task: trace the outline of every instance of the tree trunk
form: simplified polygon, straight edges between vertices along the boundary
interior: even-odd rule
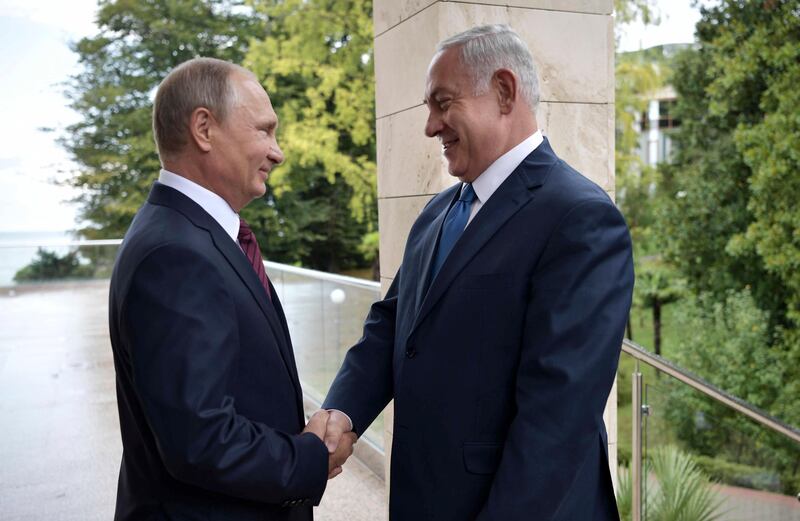
[[[652,308],[653,318],[653,330],[654,350],[657,355],[661,356],[661,320],[662,302],[658,299],[654,299]]]
[[[655,354],[661,356],[661,313],[662,303],[657,297],[653,302],[653,325],[654,347]],[[660,378],[660,371],[656,370],[656,378]]]

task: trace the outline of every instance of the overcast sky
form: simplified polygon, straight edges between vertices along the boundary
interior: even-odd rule
[[[68,43],[94,33],[95,0],[0,0],[0,70],[4,71],[0,87],[0,111],[4,123],[0,128],[0,231],[43,231],[76,229],[76,207],[66,202],[77,194],[72,189],[54,184],[58,180],[63,180],[74,167],[66,154],[55,141],[67,125],[77,121],[77,116],[66,105],[62,83],[77,70],[76,55],[69,50]],[[690,5],[692,0],[660,0],[661,25],[645,29],[639,24],[628,27],[621,41],[621,50],[634,50],[664,43],[692,42],[699,13]],[[55,132],[41,132],[40,128],[55,128]]]

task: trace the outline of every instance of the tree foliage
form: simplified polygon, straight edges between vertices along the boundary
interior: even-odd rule
[[[800,211],[796,205],[800,197],[800,99],[796,87],[800,78],[800,12],[796,1],[724,0],[714,7],[702,9],[697,29],[699,44],[676,57],[672,79],[678,95],[675,112],[682,124],[674,136],[677,146],[673,164],[663,169],[662,192],[667,193],[658,232],[665,240],[666,258],[677,268],[695,297],[681,304],[678,332],[682,338],[678,361],[728,391],[795,425],[800,424],[800,368],[800,312]],[[694,449],[757,465],[771,453],[789,482],[798,480],[797,449],[788,442],[709,404],[688,403],[673,409],[674,421],[683,439]],[[694,410],[710,417],[720,428],[704,429],[691,415]],[[727,449],[738,444],[740,448],[734,455]],[[752,448],[755,439],[763,448]],[[729,436],[740,436],[735,444]]]
[[[326,1],[162,0],[146,2],[127,0],[105,0],[99,5],[97,35],[80,40],[73,47],[84,69],[68,85],[72,106],[81,116],[81,121],[70,127],[62,142],[80,166],[69,182],[82,191],[78,199],[82,218],[90,224],[80,232],[88,238],[121,237],[158,175],[159,165],[151,129],[152,96],[157,85],[173,67],[196,56],[215,57],[252,67],[267,87],[281,120],[279,140],[287,157],[286,164],[275,169],[265,198],[252,203],[243,213],[256,232],[268,259],[305,265],[330,271],[365,263],[361,246],[364,235],[376,228],[374,102],[371,50],[371,3],[363,1]]]
[[[640,153],[640,142],[641,130],[638,125],[638,121],[647,110],[650,96],[664,84],[665,64],[654,61],[651,56],[642,52],[632,52],[618,55],[615,71],[616,86],[615,91],[615,175],[618,203],[626,218],[636,243],[650,242],[651,236],[650,232],[655,214],[652,206],[654,191],[657,181],[656,170],[643,162]]]
[[[264,21],[242,8],[242,3],[234,0],[179,0],[144,2],[129,0],[105,0],[100,2],[96,23],[99,30],[97,35],[82,39],[73,45],[83,70],[67,86],[72,108],[80,114],[82,120],[70,127],[62,143],[80,167],[68,183],[82,191],[78,198],[81,218],[91,223],[81,234],[90,238],[120,237],[124,233],[137,209],[144,201],[151,185],[158,175],[159,165],[151,129],[152,96],[156,86],[174,66],[196,56],[207,56],[238,62],[243,58],[249,38],[264,33]]]
[[[15,273],[14,281],[21,282],[90,278],[93,274],[93,267],[81,263],[78,251],[72,251],[62,255],[38,247],[35,258],[27,265]]]
[[[275,251],[288,258],[295,256],[306,264],[332,271],[364,260],[364,235],[377,230],[377,200],[375,155],[374,76],[372,54],[372,2],[367,0],[336,1],[332,0],[275,0],[254,2],[255,8],[269,21],[270,30],[264,38],[253,42],[243,64],[261,78],[275,105],[281,124],[279,139],[286,156],[286,162],[273,172],[270,185],[274,192],[275,206],[250,208],[245,213],[280,226],[287,232],[277,237],[270,236]],[[275,222],[281,211],[295,219],[293,223]]]
[[[634,293],[634,304],[647,309],[652,313],[653,327],[652,348],[661,355],[661,318],[663,306],[675,301],[680,297],[682,289],[681,281],[672,267],[661,255],[663,244],[654,228],[658,218],[661,194],[659,188],[660,175],[658,169],[644,162],[641,155],[642,129],[640,124],[642,116],[647,113],[649,101],[664,84],[669,72],[668,58],[662,47],[645,50],[617,54],[615,73],[615,175],[618,205],[625,216],[632,235],[636,278]],[[617,35],[619,39],[620,26],[639,19],[646,24],[658,24],[658,15],[652,2],[646,0],[626,1],[619,0],[615,4],[615,21],[618,28]],[[629,321],[628,336],[633,339],[633,326]]]
[[[333,183],[340,178],[354,190],[350,204],[356,218],[374,227],[376,191],[374,89],[374,75],[372,53],[372,0],[286,0],[256,3],[256,8],[270,20],[271,31],[263,40],[254,42],[243,64],[259,75],[280,109],[282,125],[286,128],[282,137],[287,157],[286,164],[274,176],[272,185],[278,193],[295,188],[291,178],[307,176],[310,170]]]
[[[789,364],[770,333],[768,313],[758,308],[748,289],[739,292],[729,291],[725,299],[720,302],[711,292],[685,299],[675,313],[677,327],[675,362],[701,375],[713,384],[763,410],[769,411],[786,421],[796,424],[800,421],[796,405],[796,395],[786,392],[785,385],[796,375],[796,368]],[[798,449],[793,443],[685,386],[673,386],[669,391],[670,402],[664,409],[680,440],[695,451],[727,461],[760,466],[775,472],[786,492],[795,493],[791,489],[800,477],[797,466]]]
[[[793,87],[800,78],[800,19],[795,1],[756,2],[727,0],[714,8],[704,9],[698,26],[699,48],[683,53],[676,62],[673,83],[678,93],[677,113],[683,123],[675,138],[679,147],[673,165],[665,172],[665,187],[673,197],[666,209],[662,235],[668,238],[667,253],[697,292],[710,291],[722,299],[727,291],[750,287],[759,307],[770,313],[773,328],[799,325],[800,281],[797,268],[800,263],[800,215],[795,202],[800,199],[800,158],[797,145],[800,140],[800,96]]]

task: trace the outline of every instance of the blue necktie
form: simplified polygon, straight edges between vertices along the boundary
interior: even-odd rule
[[[442,266],[445,260],[465,228],[467,224],[471,209],[471,205],[476,196],[473,188],[471,184],[467,184],[463,187],[459,199],[450,209],[445,219],[440,239],[434,264],[432,269],[431,280],[435,278]]]

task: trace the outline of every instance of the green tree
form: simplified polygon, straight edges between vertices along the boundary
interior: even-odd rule
[[[618,43],[621,35],[622,27],[625,25],[640,19],[645,25],[658,24],[658,13],[655,7],[656,3],[655,0],[614,0],[615,41]]]
[[[800,141],[800,125],[795,117],[800,109],[800,96],[793,87],[800,77],[800,21],[795,0],[762,2],[726,0],[716,7],[704,9],[697,30],[701,45],[678,56],[672,81],[678,93],[677,113],[683,124],[675,136],[678,145],[674,164],[665,174],[665,185],[673,195],[666,209],[662,235],[668,238],[667,255],[681,270],[694,290],[715,292],[721,299],[729,289],[739,290],[749,285],[760,308],[770,312],[772,327],[795,327],[800,321],[794,319],[800,304],[800,281],[797,268],[800,263],[800,217],[795,202],[800,199],[800,182],[795,174],[800,167],[796,144]]]
[[[375,258],[375,253],[364,249],[375,242],[365,238],[366,234],[377,231],[374,99],[374,77],[372,53],[372,2],[368,0],[284,0],[254,2],[255,9],[270,21],[270,31],[264,38],[253,42],[243,64],[260,77],[272,97],[281,122],[280,142],[286,156],[286,163],[274,171],[270,184],[274,192],[275,206],[254,206],[245,213],[274,224],[284,206],[302,209],[291,213],[297,218],[291,232],[278,237],[270,236],[277,249],[288,257],[293,252],[306,264],[332,271],[364,261],[364,255]]]
[[[671,265],[661,254],[663,242],[654,229],[658,218],[661,193],[659,186],[660,177],[658,169],[644,163],[641,156],[642,121],[650,100],[664,84],[669,72],[668,55],[663,47],[617,54],[615,73],[615,175],[617,191],[617,203],[626,218],[633,239],[636,282],[634,293],[634,305],[648,310],[652,313],[653,327],[652,348],[661,355],[662,333],[662,310],[664,305],[677,301],[681,293],[680,281]],[[651,1],[616,1],[617,39],[623,25],[640,18],[645,24],[658,23],[658,18]],[[629,319],[628,338],[634,338],[633,324]]]
[[[143,202],[160,169],[151,129],[152,93],[168,71],[180,63],[196,56],[207,56],[238,62],[242,59],[250,38],[264,33],[265,22],[236,0],[180,0],[141,2],[132,0],[102,0],[97,15],[98,35],[82,39],[73,45],[83,71],[72,78],[67,91],[73,109],[80,114],[82,120],[68,128],[62,143],[80,167],[68,183],[82,190],[78,199],[81,217],[91,224],[80,232],[88,238],[120,237],[124,233],[137,209]]]
[[[266,258],[333,271],[365,263],[365,256],[359,248],[365,235],[376,228],[373,80],[371,57],[371,5],[367,2],[250,2],[230,0],[162,0],[150,2],[108,0],[101,3],[97,21],[99,34],[74,44],[84,71],[73,78],[69,90],[73,106],[83,118],[69,129],[63,143],[81,167],[69,182],[83,191],[79,199],[82,217],[91,223],[81,234],[90,238],[122,236],[160,169],[151,131],[152,94],[157,85],[174,66],[196,56],[210,56],[240,64],[244,59],[262,78],[281,117],[280,141],[287,156],[287,164],[274,170],[267,195],[242,212],[257,233]],[[247,54],[251,43],[259,50]]]
[[[649,231],[653,223],[654,215],[652,202],[656,185],[656,170],[643,163],[640,153],[640,137],[642,131],[639,127],[642,115],[647,109],[650,96],[663,85],[664,66],[660,65],[643,52],[632,52],[617,55],[617,62],[615,70],[616,85],[615,90],[615,178],[617,190],[617,201],[626,218],[635,242],[652,242]]]
[[[662,255],[654,255],[648,256],[635,253],[636,257],[636,286],[634,294],[635,304],[650,310],[652,315],[653,331],[653,351],[658,355],[662,355],[662,312],[665,305],[679,301],[684,293],[681,280],[673,267],[664,261]]]
[[[89,278],[93,273],[92,267],[81,263],[79,253],[75,251],[69,252],[61,256],[54,252],[38,248],[35,259],[28,265],[16,272],[14,280],[20,282],[54,280]]]
[[[784,382],[790,382],[795,368],[787,364],[781,351],[773,348],[774,342],[769,330],[769,318],[766,312],[758,308],[749,290],[730,291],[722,302],[712,292],[685,299],[675,313],[677,350],[674,360],[680,365],[702,376],[718,387],[764,410],[779,412],[783,419],[796,422],[798,418],[791,416],[786,405],[796,403],[796,398],[783,392]],[[794,485],[799,478],[797,464],[799,452],[796,445],[687,387],[674,385],[669,390],[669,403],[664,409],[680,440],[694,451],[733,462],[760,466],[778,471],[785,485]],[[786,492],[796,493],[787,486]]]
[[[797,152],[800,139],[800,97],[795,86],[800,79],[800,17],[796,0],[723,0],[717,6],[702,9],[697,29],[699,45],[680,54],[673,64],[672,82],[679,96],[675,112],[682,124],[674,136],[677,147],[673,163],[662,170],[661,189],[666,196],[657,232],[664,238],[666,259],[676,266],[695,298],[682,307],[681,344],[678,361],[730,392],[795,425],[800,424],[800,392],[798,360],[800,356],[800,279],[797,274],[800,263],[800,213],[795,202],[800,200],[800,157]],[[745,433],[738,444],[696,424],[695,417],[674,418],[679,434],[693,448],[710,454],[725,453],[730,445],[744,447],[756,434],[753,426],[721,409],[694,407],[725,427],[716,430]],[[726,454],[753,464],[773,453],[781,459],[781,471],[796,481],[799,469],[796,447],[779,437],[763,434],[757,436],[763,451],[739,449],[745,454]]]

